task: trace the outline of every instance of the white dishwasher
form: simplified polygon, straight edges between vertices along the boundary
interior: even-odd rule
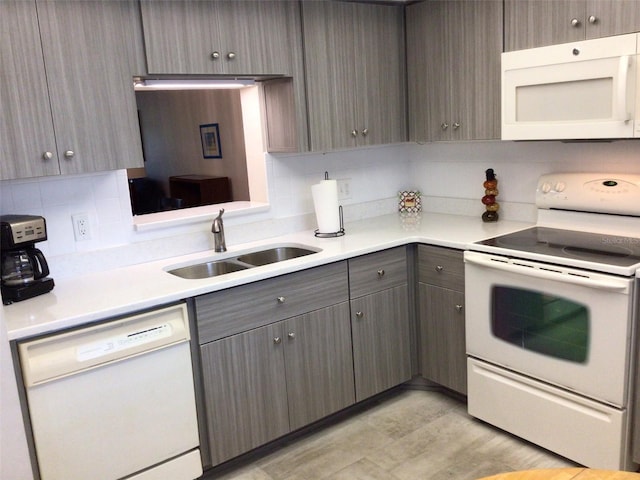
[[[21,343],[18,347],[40,477],[44,480],[85,480],[91,478],[103,480],[192,480],[202,475],[187,308],[181,304]]]

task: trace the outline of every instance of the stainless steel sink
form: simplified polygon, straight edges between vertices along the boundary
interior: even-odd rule
[[[255,266],[260,266],[279,262],[312,254],[317,252],[309,249],[298,247],[276,247],[265,250],[244,254],[236,258],[238,261]]]
[[[203,263],[182,267],[167,271],[170,273],[179,277],[187,279],[200,279],[213,277],[243,270],[252,267],[249,265],[245,265],[229,260],[220,260],[218,261],[211,261]]]
[[[213,260],[197,264],[172,269],[167,272],[185,279],[201,279],[208,278],[244,270],[249,268],[261,266],[292,259],[318,252],[304,247],[285,246],[274,247],[263,250],[242,254],[236,257],[218,260]]]

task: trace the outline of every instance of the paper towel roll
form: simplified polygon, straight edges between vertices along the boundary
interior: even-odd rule
[[[323,180],[318,184],[312,185],[312,192],[319,233],[335,233],[340,231],[340,221],[338,199],[337,180]]]

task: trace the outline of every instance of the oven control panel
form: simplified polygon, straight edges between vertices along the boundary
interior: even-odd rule
[[[543,175],[539,178],[536,191],[536,204],[538,208],[568,210],[586,212],[594,212],[627,215],[640,216],[640,175],[626,174],[570,173],[553,173]]]

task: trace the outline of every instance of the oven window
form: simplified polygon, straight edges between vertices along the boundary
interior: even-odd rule
[[[535,291],[504,286],[492,286],[492,312],[491,319],[493,335],[509,343],[537,353],[578,363],[586,363],[588,356],[589,336],[589,311],[586,306],[565,298]]]

